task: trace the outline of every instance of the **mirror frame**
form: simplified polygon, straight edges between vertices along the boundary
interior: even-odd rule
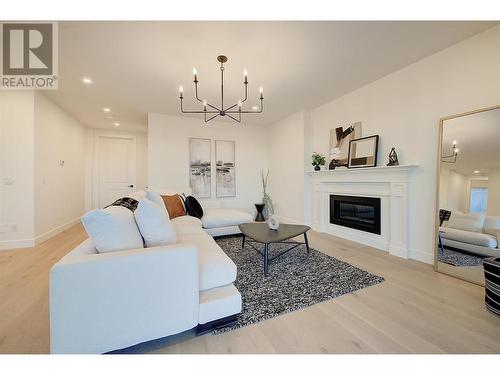
[[[484,286],[484,283],[478,282],[477,280],[473,280],[462,275],[450,273],[443,269],[438,268],[438,245],[439,215],[439,194],[440,182],[441,164],[442,146],[444,121],[480,113],[487,112],[487,111],[500,109],[500,105],[496,105],[466,112],[448,116],[440,118],[439,123],[438,151],[437,156],[436,188],[436,198],[434,218],[434,252],[433,250],[434,258],[434,270],[437,272],[479,285]]]

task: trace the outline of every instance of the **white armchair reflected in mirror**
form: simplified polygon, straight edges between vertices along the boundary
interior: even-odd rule
[[[438,205],[436,238],[435,265],[436,270],[465,280],[484,285],[483,259],[500,255],[500,106],[497,106],[441,119],[440,126],[438,197]]]

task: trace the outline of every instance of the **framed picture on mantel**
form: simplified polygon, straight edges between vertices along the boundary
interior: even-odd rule
[[[348,168],[352,168],[375,167],[377,162],[378,148],[379,135],[372,136],[356,139],[351,140],[349,144],[348,164]]]

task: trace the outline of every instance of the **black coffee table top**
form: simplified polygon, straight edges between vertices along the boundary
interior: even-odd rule
[[[284,224],[280,224],[278,230],[271,230],[266,223],[245,223],[239,225],[240,231],[246,236],[258,242],[265,243],[270,243],[283,241],[303,234],[308,231],[311,227],[304,225]]]

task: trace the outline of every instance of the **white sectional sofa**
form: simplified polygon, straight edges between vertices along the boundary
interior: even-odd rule
[[[245,223],[252,222],[254,218],[248,213],[240,210],[228,208],[209,208],[204,210],[204,214],[201,220],[203,229],[209,234],[214,237],[237,234],[242,233],[239,229],[238,225]]]
[[[99,254],[90,239],[83,242],[53,266],[50,275],[50,332],[52,353],[102,353],[123,348],[143,342],[171,335],[195,328],[210,329],[212,322],[219,323],[235,317],[241,310],[241,295],[233,284],[237,271],[236,266],[202,227],[202,222],[195,217],[183,216],[172,220],[176,230],[177,244]]]
[[[496,256],[500,255],[499,242],[500,244],[500,216],[485,216],[484,214],[472,213],[465,213],[454,211],[451,215],[449,221],[444,223],[440,228],[440,235],[443,246],[483,256]]]

